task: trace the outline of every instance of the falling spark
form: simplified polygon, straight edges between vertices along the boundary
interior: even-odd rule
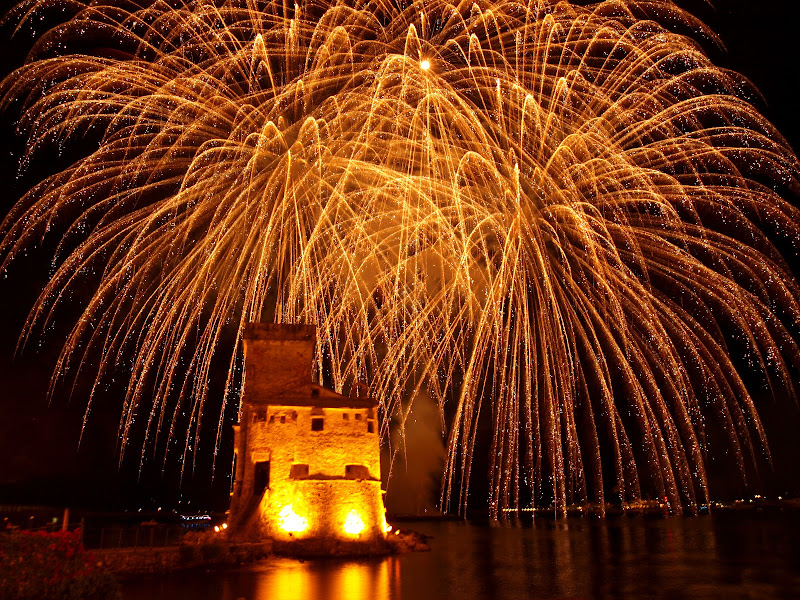
[[[667,497],[670,506],[692,510],[708,501],[707,457],[729,453],[742,475],[768,451],[766,437],[742,368],[793,394],[792,375],[800,365],[798,288],[778,247],[798,247],[798,211],[775,190],[798,194],[798,160],[777,132],[746,101],[751,88],[742,77],[712,65],[696,41],[675,30],[714,40],[702,24],[667,0],[606,2],[585,6],[545,1],[322,2],[295,4],[265,0],[118,2],[70,3],[68,20],[39,37],[25,64],[2,83],[4,106],[19,101],[29,164],[41,149],[74,145],[87,134],[100,143],[36,186],[11,210],[0,228],[2,266],[64,225],[52,278],[30,314],[22,339],[49,325],[55,309],[95,273],[97,285],[64,345],[54,378],[90,369],[98,391],[104,377],[132,362],[120,427],[124,449],[136,418],[144,418],[150,442],[183,438],[186,454],[194,451],[206,407],[212,357],[221,356],[228,368],[226,401],[237,401],[244,324],[265,320],[319,325],[317,377],[341,391],[365,380],[382,404],[384,440],[392,417],[410,418],[408,399],[424,389],[438,404],[448,449],[442,491],[443,509],[466,511],[480,422],[489,423],[490,512],[539,503],[564,511],[568,505]],[[54,17],[47,0],[28,0],[7,17],[24,30]],[[725,432],[722,444],[710,445],[709,423]]]

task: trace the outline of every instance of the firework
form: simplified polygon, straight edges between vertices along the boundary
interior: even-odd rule
[[[2,84],[5,105],[19,101],[29,163],[42,148],[98,140],[68,167],[40,182],[13,208],[0,229],[2,266],[66,222],[53,276],[30,314],[24,336],[47,326],[57,306],[92,273],[96,287],[63,347],[55,378],[88,368],[100,383],[118,364],[133,361],[119,431],[124,447],[136,418],[145,419],[149,438],[183,439],[188,453],[203,421],[223,417],[204,414],[212,356],[220,355],[229,367],[225,398],[237,402],[243,325],[261,320],[319,325],[317,377],[341,391],[365,380],[382,405],[384,438],[392,417],[406,419],[412,398],[423,391],[437,402],[448,449],[441,497],[445,510],[466,510],[480,423],[489,430],[490,510],[544,502],[562,511],[569,505],[667,496],[672,506],[692,509],[710,496],[705,466],[710,453],[729,452],[743,476],[769,450],[759,415],[742,375],[794,392],[790,374],[800,366],[798,288],[778,248],[798,244],[798,213],[775,189],[798,192],[798,160],[775,130],[746,101],[751,91],[744,78],[713,66],[689,33],[714,39],[700,23],[668,1],[621,1],[582,6],[543,1],[414,2],[128,1],[69,2],[64,22],[39,36],[25,64]],[[48,12],[48,1],[31,0],[7,17],[24,29]],[[709,444],[711,423],[725,433],[719,449]],[[175,424],[184,412],[191,417],[185,432]]]

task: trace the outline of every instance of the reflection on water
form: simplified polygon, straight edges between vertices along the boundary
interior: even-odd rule
[[[210,572],[177,573],[169,576],[146,578],[124,584],[124,600],[235,600],[318,599],[423,600],[435,598],[471,599],[586,598],[752,598],[757,599],[800,598],[800,512],[722,514],[693,518],[674,517],[665,519],[634,517],[601,519],[573,518],[557,521],[539,518],[533,522],[512,522],[504,525],[449,522],[408,523],[409,527],[433,536],[431,552],[363,561],[271,559],[249,568]]]
[[[253,571],[255,584],[252,597],[247,596],[245,600],[262,600],[281,598],[319,598],[364,600],[390,598],[389,587],[389,565],[392,560],[365,561],[361,562],[347,561],[312,561],[302,562],[286,559],[277,559]]]
[[[246,568],[217,571],[199,571],[178,573],[123,582],[123,600],[261,600],[294,599],[379,600],[397,597],[390,589],[392,583],[399,584],[399,557],[391,557],[387,559],[369,560],[311,560],[302,562],[298,560],[285,558],[274,558]]]

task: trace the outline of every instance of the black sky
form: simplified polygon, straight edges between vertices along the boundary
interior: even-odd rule
[[[49,375],[68,323],[64,321],[41,345],[36,339],[26,351],[14,359],[14,348],[27,312],[47,278],[50,255],[34,250],[15,262],[5,277],[0,278],[0,504],[11,502],[82,505],[103,508],[130,508],[174,505],[179,495],[174,456],[162,477],[159,465],[150,464],[139,479],[137,460],[127,460],[119,470],[116,431],[120,408],[111,392],[92,413],[80,449],[78,443],[85,404],[80,386],[71,404],[68,399],[68,387],[60,387],[49,406],[46,393]],[[744,73],[764,95],[764,103],[756,103],[759,110],[776,125],[797,152],[800,148],[800,31],[798,27],[800,12],[794,2],[778,1],[718,0],[716,10],[701,2],[684,0],[678,4],[692,9],[720,35],[728,50],[724,53],[706,45],[716,64]],[[11,137],[12,123],[5,113],[0,118],[0,212],[5,213],[27,186],[35,180],[35,173],[21,179],[15,175],[21,144]],[[230,461],[230,444],[228,435],[216,481],[211,484],[208,456],[204,457],[195,476],[188,475],[184,482],[183,497],[194,499],[194,504],[224,510],[228,488],[225,463]],[[782,469],[799,456],[792,429],[799,423],[796,413],[784,419],[785,406],[773,404],[765,408],[765,419],[772,428],[770,441],[785,457],[777,466]],[[22,60],[21,44],[0,40],[0,54],[6,72]],[[789,477],[795,478],[797,471],[789,471]]]

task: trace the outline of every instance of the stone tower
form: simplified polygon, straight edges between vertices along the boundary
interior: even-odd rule
[[[313,383],[311,378],[315,344],[314,326],[252,324],[247,326],[244,337],[245,365],[245,382],[240,421],[235,428],[236,466],[229,521],[232,534],[240,538],[257,539],[271,538],[278,545],[294,547],[312,553],[373,552],[382,551],[387,530],[380,478],[380,457],[376,402],[368,397],[346,397]]]

